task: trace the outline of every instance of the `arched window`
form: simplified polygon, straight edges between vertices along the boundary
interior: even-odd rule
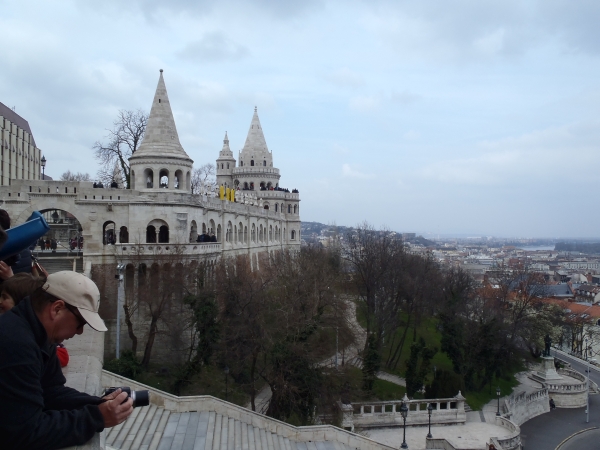
[[[159,187],[162,188],[169,188],[169,174],[168,170],[164,169],[161,169],[159,173]]]
[[[263,166],[266,167],[267,165],[266,160],[263,161]]]
[[[236,242],[236,245],[238,241],[238,237],[237,224],[233,229],[233,238],[235,244]]]
[[[156,237],[157,239],[156,233],[156,229],[153,225],[149,225],[147,228],[146,233],[146,243],[156,243]]]
[[[216,238],[217,242],[221,242],[222,240],[222,231],[220,223],[217,227],[217,234]]]
[[[240,161],[240,167],[243,167],[243,161]]]
[[[291,204],[288,204],[288,214],[291,213]]]
[[[247,226],[244,226],[244,239],[243,239],[245,244],[249,243],[248,242],[248,233]]]
[[[186,175],[186,190],[191,190],[191,173],[188,171]]]
[[[192,243],[197,241],[198,234],[197,225],[195,220],[192,220],[190,230],[189,242]]]
[[[121,228],[120,226],[119,238],[119,242],[122,243],[128,243],[128,231],[127,227],[123,226]]]
[[[108,221],[104,223],[103,228],[103,244],[106,245],[113,245],[116,243],[115,224],[113,221]]]
[[[269,205],[267,204],[265,204],[264,207],[265,210],[269,210]]]
[[[226,232],[226,242],[231,242],[233,241],[233,237],[232,235],[233,231],[232,227],[233,227],[231,222],[228,222]]]
[[[249,188],[249,186],[247,182],[244,182],[244,186],[243,188],[244,190],[248,190]]]
[[[293,241],[296,237],[296,233],[295,230],[292,230],[291,233],[291,238]]]
[[[254,166],[254,160],[251,160],[251,166]]]
[[[174,186],[175,189],[181,189],[183,186],[183,174],[181,170],[177,170],[175,173]]]
[[[254,182],[250,182],[250,190],[254,190]]]
[[[169,231],[168,226],[164,225],[159,228],[158,241],[160,243],[169,243]]]
[[[278,212],[278,205],[276,202],[275,207],[275,212]]]
[[[154,179],[153,170],[151,169],[145,169],[144,173],[144,177],[147,189],[148,188],[153,188],[154,183]]]
[[[222,162],[221,167],[221,169],[224,169],[224,165]]]
[[[231,168],[230,167],[228,162],[227,165],[227,169]]]
[[[297,212],[297,210],[298,206],[296,205],[294,205],[294,209],[293,210],[295,215]]]
[[[202,234],[207,234],[207,228],[206,223],[203,222],[202,225]]]

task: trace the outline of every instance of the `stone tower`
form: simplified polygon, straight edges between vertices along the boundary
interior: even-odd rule
[[[236,165],[236,161],[230,148],[228,136],[226,131],[222,149],[219,154],[219,157],[216,161],[216,181],[218,186],[233,187],[233,182],[232,173]]]
[[[184,150],[180,143],[163,77],[163,71],[161,68],[159,79],[149,117],[144,138],[136,152],[130,157],[131,179],[131,188],[142,191],[153,190],[171,190],[188,193],[191,189],[191,176],[193,161]]]
[[[272,155],[267,146],[266,142],[257,112],[257,108],[255,107],[249,131],[243,148],[239,154],[239,165],[234,171],[233,175],[235,187],[242,189],[255,190],[274,188],[278,186],[280,177],[279,170],[273,167],[273,160]]]

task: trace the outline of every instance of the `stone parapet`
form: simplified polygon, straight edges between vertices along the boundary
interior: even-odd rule
[[[549,412],[549,395],[547,387],[532,393],[528,393],[524,391],[510,395],[505,401],[505,406],[511,421],[519,425],[520,425],[533,418],[544,413]]]
[[[81,392],[85,392],[91,395],[100,395],[102,392],[102,368],[104,348],[104,333],[97,332],[89,327],[85,327],[82,335],[77,335],[73,338],[66,341],[66,345],[69,352],[69,363],[63,370],[66,380],[66,385]],[[69,447],[68,450],[104,450],[104,433],[96,433],[92,439],[83,446]]]
[[[495,421],[497,425],[502,427],[510,431],[510,435],[501,438],[499,437],[493,437],[500,445],[499,449],[508,450],[516,450],[521,449],[520,427],[517,424],[506,418],[501,416],[496,416]]]

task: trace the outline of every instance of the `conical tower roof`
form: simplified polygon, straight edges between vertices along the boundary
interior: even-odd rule
[[[219,154],[219,159],[233,159],[233,153],[230,148],[227,132],[225,132],[225,136],[223,140],[223,145],[222,149]]]
[[[254,111],[252,119],[250,128],[242,151],[241,151],[243,155],[249,152],[252,154],[260,154],[269,153],[269,152],[257,112],[257,108],[255,106]]]
[[[184,150],[180,143],[168,96],[166,87],[163,76],[163,71],[161,68],[159,79],[146,128],[144,139],[137,150],[130,159],[137,159],[149,157],[156,158],[174,158],[192,161]]]

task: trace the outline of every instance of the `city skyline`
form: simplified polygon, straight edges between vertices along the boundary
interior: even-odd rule
[[[281,186],[301,190],[301,220],[353,226],[363,221],[399,231],[414,231],[421,234],[590,238],[600,236],[595,227],[600,215],[592,200],[600,185],[594,166],[600,163],[598,98],[599,38],[593,18],[598,16],[600,5],[542,1],[491,3],[459,1],[449,3],[376,1],[242,2],[141,1],[69,2],[8,1],[3,6],[2,25],[4,46],[0,47],[0,100],[29,121],[37,143],[48,161],[45,173],[57,179],[66,170],[97,173],[91,145],[104,137],[119,109],[149,109],[159,69],[163,70],[181,143],[196,165],[215,162],[226,130],[236,159],[243,144],[256,105],[275,167],[282,169]]]

